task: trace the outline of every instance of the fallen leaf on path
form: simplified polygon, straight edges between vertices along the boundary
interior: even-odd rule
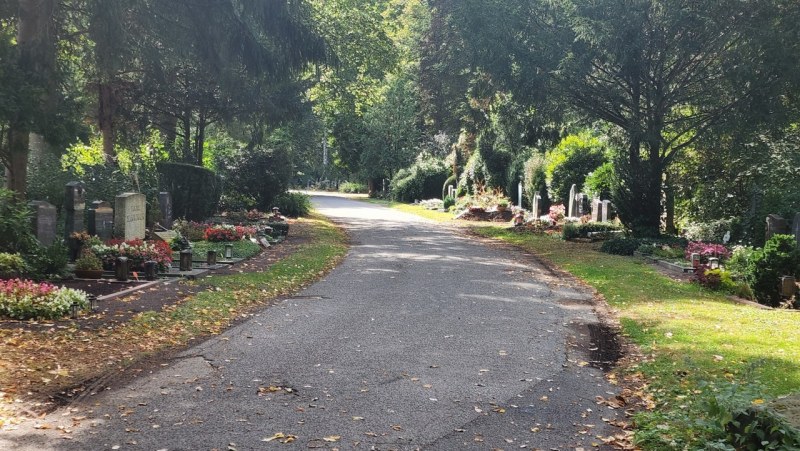
[[[326,442],[338,442],[341,438],[341,436],[337,435],[333,435],[325,437],[322,439]]]

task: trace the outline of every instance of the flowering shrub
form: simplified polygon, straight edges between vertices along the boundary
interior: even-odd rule
[[[210,224],[184,220],[177,220],[173,222],[173,230],[177,231],[181,236],[185,237],[190,241],[201,241],[205,239],[205,231],[210,225]]]
[[[255,228],[242,226],[224,225],[216,225],[205,229],[205,239],[210,242],[226,242],[239,241],[248,236],[253,236],[256,232]]]
[[[117,257],[123,256],[128,258],[132,270],[144,270],[144,262],[152,260],[156,262],[158,270],[163,272],[168,270],[172,261],[172,249],[168,243],[161,241],[145,241],[138,239],[129,241],[115,240],[111,240],[107,244],[95,245],[92,249],[96,255],[102,259],[105,266],[113,265],[113,263]]]
[[[553,222],[557,222],[561,220],[565,217],[565,212],[566,212],[565,208],[563,204],[555,204],[550,207],[548,216],[552,219]]]
[[[65,288],[59,288],[49,283],[38,283],[28,280],[13,279],[5,281],[0,280],[0,316],[8,317],[21,320],[34,318],[49,319],[55,319],[63,317],[69,314],[72,303],[77,303],[80,309],[88,308],[88,295],[83,291]]]
[[[700,255],[701,263],[707,263],[710,257],[716,257],[722,260],[729,258],[731,254],[730,250],[725,245],[700,242],[690,242],[686,247],[684,255],[687,260],[691,260],[691,256],[694,252]]]

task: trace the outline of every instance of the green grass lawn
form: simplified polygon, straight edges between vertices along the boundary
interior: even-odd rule
[[[626,370],[643,373],[648,385],[647,390],[656,402],[658,410],[638,416],[637,436],[642,446],[653,449],[693,447],[710,437],[694,421],[705,416],[705,403],[717,393],[739,385],[758,403],[761,398],[770,398],[800,390],[800,313],[782,310],[764,310],[730,301],[724,296],[704,289],[695,284],[676,281],[660,273],[651,265],[630,257],[615,256],[599,252],[597,244],[564,242],[560,238],[544,235],[516,234],[503,227],[479,227],[475,230],[483,236],[497,238],[519,246],[551,262],[588,283],[601,293],[616,312],[622,326],[623,334],[639,347],[643,355],[642,361]]]
[[[463,221],[455,221],[453,212],[442,212],[435,210],[429,210],[418,205],[390,201],[377,199],[364,198],[366,199],[358,199],[366,202],[384,206],[408,213],[412,214],[439,222],[451,222],[455,223]]]

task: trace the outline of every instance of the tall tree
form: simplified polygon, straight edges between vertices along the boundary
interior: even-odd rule
[[[615,136],[623,150],[616,158],[619,183],[614,196],[622,221],[640,235],[658,234],[662,212],[662,188],[664,172],[681,152],[710,129],[724,122],[781,122],[778,112],[787,106],[784,96],[796,81],[797,59],[790,61],[778,49],[781,44],[797,53],[796,28],[800,7],[794,1],[761,1],[603,0],[588,2],[573,0],[542,1],[502,0],[487,2],[467,0],[452,7],[453,24],[460,24],[463,34],[481,36],[470,43],[484,68],[512,90],[542,92],[568,104],[591,121],[601,120],[616,126]],[[494,30],[487,35],[480,30]]]

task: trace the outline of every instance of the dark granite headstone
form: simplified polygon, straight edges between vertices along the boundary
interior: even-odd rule
[[[90,235],[95,235],[106,241],[111,238],[113,233],[113,208],[109,202],[101,201],[92,202],[88,211],[88,219],[87,230]]]
[[[85,231],[84,219],[85,209],[85,191],[81,182],[68,182],[65,187],[65,238],[68,239],[73,232],[81,232]]]
[[[162,220],[161,224],[164,228],[168,229],[172,229],[173,217],[173,207],[171,194],[168,192],[160,192],[158,195],[158,199]]]
[[[56,237],[57,221],[57,214],[56,207],[45,201],[33,201],[28,204],[33,212],[31,219],[33,231],[40,244],[44,246],[51,246],[54,242]]]
[[[789,225],[786,219],[778,215],[771,214],[766,217],[766,223],[765,240],[769,240],[773,236],[777,234],[789,234],[790,232]]]

